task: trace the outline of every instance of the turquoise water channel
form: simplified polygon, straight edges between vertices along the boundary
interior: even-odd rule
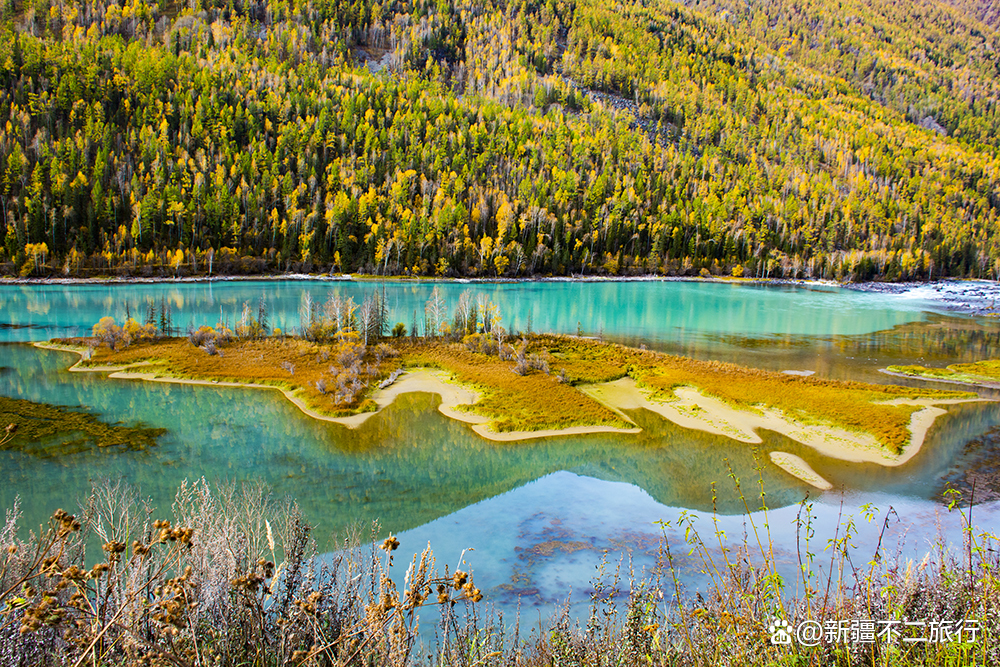
[[[699,333],[742,336],[829,335],[855,335],[887,330],[897,325],[925,320],[924,301],[817,286],[768,286],[695,282],[639,281],[562,281],[501,283],[370,281],[238,281],[99,285],[4,285],[0,290],[0,308],[5,340],[24,340],[85,334],[98,319],[109,314],[121,320],[127,310],[141,320],[147,303],[165,300],[172,308],[174,325],[180,328],[237,320],[245,302],[255,311],[263,294],[268,305],[272,324],[290,332],[299,326],[300,305],[306,292],[321,305],[330,295],[351,296],[359,305],[366,295],[385,288],[391,321],[410,325],[415,311],[421,321],[425,304],[435,286],[453,309],[462,291],[484,294],[499,305],[504,324],[510,330],[574,333],[656,342],[686,340]]]
[[[848,514],[867,502],[904,507],[915,529],[901,532],[917,552],[935,536],[931,517],[944,511],[937,498],[946,480],[962,475],[969,445],[1000,424],[1000,410],[992,403],[955,406],[936,422],[921,452],[903,467],[839,463],[777,434],[763,432],[764,444],[754,447],[674,425],[642,410],[633,414],[642,434],[569,436],[506,444],[491,443],[436,412],[437,396],[410,393],[355,431],[307,417],[276,392],[112,380],[99,374],[67,372],[75,355],[36,349],[25,342],[85,334],[104,315],[144,314],[148,304],[170,303],[173,322],[179,329],[237,319],[244,301],[256,309],[263,294],[273,325],[295,332],[303,293],[322,303],[332,292],[361,301],[367,293],[384,288],[392,319],[409,325],[437,285],[451,310],[463,290],[487,294],[498,304],[507,329],[578,333],[702,358],[727,360],[774,370],[808,370],[820,377],[890,382],[878,369],[895,362],[938,365],[1000,356],[1000,327],[996,321],[938,312],[928,301],[828,287],[761,286],[668,281],[503,283],[306,281],[229,282],[122,285],[0,285],[0,391],[2,395],[85,410],[106,421],[168,429],[153,446],[140,449],[34,443],[19,438],[0,451],[0,508],[11,508],[18,496],[26,525],[37,526],[57,507],[72,507],[86,496],[94,480],[123,478],[165,509],[183,480],[217,482],[266,481],[277,494],[294,496],[313,525],[320,549],[331,548],[346,526],[378,519],[384,531],[402,534],[404,546],[419,551],[429,539],[445,562],[472,546],[471,565],[486,574],[479,583],[493,599],[515,605],[518,595],[536,605],[585,594],[600,559],[631,552],[642,565],[651,565],[659,532],[653,520],[674,518],[684,508],[706,518],[718,511],[737,537],[747,510],[731,484],[730,474],[763,486],[777,517],[792,516],[805,496],[817,499],[820,513],[837,517],[842,501]],[[768,463],[767,452],[777,449],[799,455],[838,489],[823,495]],[[998,531],[996,502],[976,511],[985,528]],[[960,529],[943,520],[944,539],[960,541]]]

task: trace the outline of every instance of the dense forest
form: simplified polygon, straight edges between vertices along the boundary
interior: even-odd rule
[[[992,3],[975,0],[751,0],[619,0],[194,0],[183,5],[172,0],[0,0],[0,215],[0,273],[17,276],[206,275],[289,271],[444,276],[610,275],[653,274],[888,280],[1000,276],[1000,35]]]

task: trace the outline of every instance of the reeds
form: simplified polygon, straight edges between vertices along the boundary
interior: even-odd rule
[[[213,488],[202,481],[180,487],[168,519],[151,519],[159,510],[149,507],[134,489],[121,482],[100,482],[75,516],[59,509],[41,532],[21,541],[17,535],[18,507],[10,510],[0,536],[4,557],[0,575],[0,665],[176,665],[409,665],[417,637],[417,611],[433,604],[447,609],[446,618],[454,619],[460,608],[483,599],[469,572],[437,571],[430,548],[414,555],[404,585],[400,590],[388,575],[399,541],[391,536],[378,545],[375,527],[365,539],[358,534],[346,537],[336,553],[318,558],[309,528],[294,502],[274,498],[265,486],[253,483]],[[446,642],[454,639],[451,629],[444,627]]]
[[[962,513],[964,542],[959,552],[942,545],[918,563],[904,560],[882,539],[894,513],[889,507],[877,545],[867,554],[853,545],[859,520],[873,520],[877,510],[863,506],[860,519],[843,515],[827,544],[817,544],[812,504],[803,500],[797,517],[798,576],[786,581],[778,571],[762,485],[749,492],[730,476],[746,506],[747,533],[742,542],[730,543],[716,524],[703,534],[689,512],[664,523],[657,567],[639,578],[628,562],[601,562],[589,610],[577,621],[566,605],[550,624],[523,635],[519,620],[482,610],[482,595],[467,572],[436,569],[430,547],[413,556],[402,588],[388,575],[401,542],[395,537],[354,531],[333,554],[317,557],[310,529],[293,501],[275,498],[265,486],[256,483],[212,488],[203,481],[181,486],[167,519],[122,482],[100,482],[75,516],[59,510],[41,532],[19,540],[16,505],[0,530],[0,662],[5,665],[137,666],[274,665],[594,666],[629,665],[676,666],[908,666],[996,665],[1000,659],[1000,587],[997,536],[973,526],[970,509],[954,498],[950,509]],[[697,591],[686,588],[676,559],[681,551],[694,558],[706,582]],[[418,611],[433,604],[442,612],[435,626],[418,628]],[[803,641],[802,623],[819,630],[816,642]],[[885,639],[886,627],[899,631],[892,642]],[[791,642],[775,641],[787,627]],[[928,641],[903,641],[922,633]],[[677,527],[685,537],[671,537]]]

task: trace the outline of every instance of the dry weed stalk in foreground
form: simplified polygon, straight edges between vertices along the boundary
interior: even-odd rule
[[[310,531],[293,502],[276,500],[265,486],[256,483],[212,489],[203,480],[178,489],[171,520],[152,520],[153,512],[133,489],[119,482],[97,484],[78,516],[58,510],[43,531],[22,540],[17,536],[18,506],[9,511],[0,538],[5,557],[0,572],[0,665],[168,665],[197,667],[211,665],[404,665],[410,663],[417,634],[417,609],[440,604],[452,625],[441,625],[447,636],[454,624],[452,606],[482,600],[469,572],[437,573],[430,548],[414,558],[400,593],[388,573],[399,541],[390,536],[376,549],[375,541],[349,537],[329,561],[318,560]],[[94,544],[100,544],[100,558],[93,557]]]
[[[797,521],[799,572],[796,582],[786,582],[778,571],[762,487],[758,489],[759,509],[746,499],[748,536],[734,548],[715,522],[713,539],[704,540],[689,512],[675,522],[708,585],[692,595],[682,588],[674,545],[663,535],[657,569],[638,580],[631,568],[600,569],[586,621],[573,621],[566,605],[550,624],[522,638],[519,621],[509,628],[500,613],[478,614],[482,594],[464,571],[438,573],[430,548],[412,558],[401,590],[389,575],[399,541],[391,535],[379,543],[376,526],[364,539],[355,531],[334,554],[321,558],[295,503],[277,499],[261,483],[212,488],[203,481],[180,487],[169,520],[157,519],[135,490],[122,483],[99,483],[77,516],[57,511],[43,532],[20,541],[17,534],[18,508],[9,511],[0,538],[5,557],[0,574],[0,665],[14,665],[330,666],[351,665],[562,666],[663,665],[803,666],[1000,665],[1000,591],[997,536],[973,529],[971,509],[963,510],[965,545],[960,555],[940,547],[916,566],[879,543],[869,563],[858,563],[855,519],[842,517],[823,554],[816,554],[813,505],[803,500]],[[903,642],[902,633],[917,621],[974,625],[976,632],[921,642]],[[895,627],[902,631],[895,641],[852,641],[848,634],[862,620],[876,628]],[[433,628],[418,629],[418,610],[436,604],[441,618]],[[810,646],[794,630],[805,622],[820,628],[822,637]],[[784,626],[791,630],[791,642],[777,641]],[[890,509],[883,521],[883,536],[895,513]],[[877,511],[866,506],[863,519],[873,521]],[[86,556],[99,543],[100,558]]]

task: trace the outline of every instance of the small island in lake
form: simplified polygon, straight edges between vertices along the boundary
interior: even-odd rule
[[[440,412],[469,424],[482,437],[501,442],[564,434],[604,432],[637,433],[639,429],[627,413],[643,407],[680,426],[714,433],[745,443],[761,443],[757,430],[771,429],[833,458],[899,466],[919,451],[928,427],[945,411],[940,405],[981,399],[968,392],[837,381],[686,358],[576,336],[527,334],[512,336],[492,317],[478,318],[475,309],[457,312],[454,322],[440,318],[424,328],[437,336],[412,337],[401,322],[388,337],[381,323],[373,330],[348,307],[342,317],[334,307],[328,317],[310,317],[300,336],[287,336],[246,315],[237,326],[202,327],[183,337],[162,336],[153,322],[142,325],[130,319],[121,327],[108,317],[95,325],[93,338],[57,339],[38,346],[78,352],[81,358],[72,371],[108,372],[110,378],[277,389],[309,416],[356,427],[405,392],[429,392],[441,395]],[[830,485],[802,460],[784,452],[770,452],[773,463],[819,489]]]
[[[884,371],[890,374],[901,375],[929,380],[994,388],[1000,388],[1000,360],[985,360],[976,362],[952,364],[943,369],[935,368],[928,368],[918,365],[896,365],[890,366]]]

